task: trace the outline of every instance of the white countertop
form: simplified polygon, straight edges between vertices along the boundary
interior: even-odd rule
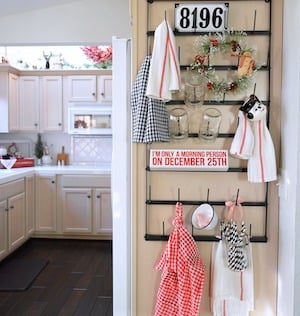
[[[41,166],[20,168],[4,169],[0,169],[0,184],[15,180],[19,178],[35,174],[41,174],[39,175],[48,174],[76,174],[99,175],[111,175],[111,167],[108,163],[104,165],[78,165],[56,166]]]

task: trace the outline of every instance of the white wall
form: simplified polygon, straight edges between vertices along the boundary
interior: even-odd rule
[[[125,37],[130,37],[129,1],[123,0],[111,0],[107,1],[101,0],[75,0],[70,3],[59,5],[28,11],[22,13],[0,16],[0,45],[18,44],[74,44],[79,43],[83,44],[104,43],[110,43],[112,36]],[[26,0],[19,5],[26,5]],[[15,12],[19,12],[18,7]]]
[[[288,0],[283,1],[284,5],[283,51],[282,104],[281,116],[282,128],[282,176],[280,190],[281,197],[280,204],[279,246],[278,301],[278,316],[295,315],[299,315],[300,309],[300,302],[298,298],[295,294],[300,292],[300,277],[299,273],[300,257],[300,233],[299,229],[300,217],[300,204],[299,186],[300,172],[299,168],[300,140],[300,96],[299,92],[300,78],[300,72],[299,53],[300,49],[299,34],[300,27],[299,22],[300,4],[299,0]]]

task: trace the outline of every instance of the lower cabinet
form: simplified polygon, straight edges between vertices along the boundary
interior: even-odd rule
[[[112,214],[111,201],[110,176],[91,176],[69,175],[63,175],[61,178],[60,190],[61,210],[61,226],[63,234],[82,235],[89,235],[101,237],[107,237],[111,238],[112,230]]]
[[[80,175],[64,174],[60,175],[46,174],[36,174],[35,179],[35,227],[34,236],[52,236],[74,238],[111,239],[112,233],[112,211],[111,200],[110,175]]]
[[[62,188],[62,229],[63,233],[70,233],[91,234],[92,232],[93,209],[93,205],[92,201],[94,193],[92,189],[84,188]]]
[[[29,237],[34,233],[35,225],[34,227],[35,219],[35,177],[36,176],[32,175],[30,176],[26,176],[25,180],[26,208],[25,216],[26,220],[25,225],[26,233],[27,237]]]
[[[0,185],[0,260],[1,260],[14,250],[24,243],[27,237],[26,235],[25,222],[25,182],[23,178],[19,180],[13,181]]]
[[[57,231],[57,214],[56,191],[56,175],[50,174],[43,175],[36,175],[35,188],[35,203],[36,201],[35,210],[35,232],[56,233]]]
[[[101,189],[96,189],[94,192],[94,225],[93,229],[95,234],[112,234],[112,214],[111,193],[111,189],[109,188],[103,188]]]

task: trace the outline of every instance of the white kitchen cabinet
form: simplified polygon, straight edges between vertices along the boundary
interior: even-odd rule
[[[14,74],[10,73],[8,74],[9,82],[9,130],[10,132],[19,130],[19,77]]]
[[[110,188],[110,176],[104,175],[62,175],[61,178],[60,190],[61,210],[61,225],[63,234],[83,235],[87,235],[111,238],[112,230],[112,214]]]
[[[98,91],[98,99],[100,103],[111,103],[112,101],[112,75],[102,75],[97,77]]]
[[[26,238],[25,225],[25,191],[9,198],[8,201],[8,243],[9,251],[13,251],[25,242]]]
[[[62,95],[62,76],[21,76],[19,80],[19,101],[20,114],[19,118],[20,124],[19,130],[24,131],[37,131],[41,132],[46,131],[62,131],[63,127],[63,123],[62,118],[63,114]]]
[[[0,261],[8,255],[8,245],[7,220],[7,201],[6,199],[4,200],[0,200]]]
[[[92,216],[93,212],[92,207],[92,189],[86,188],[62,188],[62,233],[69,233],[92,234]]]
[[[66,102],[69,103],[84,102],[111,103],[112,99],[112,77],[109,73],[109,75],[80,75],[68,76],[64,79],[66,80],[64,91],[66,94]]]
[[[0,71],[0,110],[1,114],[0,119],[0,133],[7,133],[11,131],[14,131],[18,129],[19,121],[18,122],[19,116],[18,111],[19,101],[18,94],[19,90],[18,81],[18,77],[16,74],[10,73],[6,71]]]
[[[9,182],[1,185],[0,188],[0,254],[0,260],[16,249],[26,241],[25,220],[25,187],[24,178]]]
[[[97,82],[96,80],[96,76],[92,75],[77,75],[73,76],[68,76],[67,79],[67,87],[68,101],[71,102],[96,102],[97,98],[97,90],[96,86]]]
[[[42,127],[42,131],[62,131],[63,126],[63,107],[62,84],[62,76],[44,76],[40,78],[41,99],[40,106],[40,120]]]
[[[57,227],[57,218],[56,195],[56,176],[52,174],[37,174],[35,181],[35,194],[36,198],[35,213],[35,228],[36,232],[52,233],[56,233]]]
[[[35,226],[34,228],[34,223],[35,217],[34,219],[35,213],[35,177],[36,176],[32,175],[30,176],[26,176],[25,180],[25,184],[26,204],[26,211],[25,216],[26,220],[25,225],[26,223],[26,233],[27,237],[31,236],[34,232]]]
[[[40,127],[39,106],[39,77],[35,76],[21,76],[19,79],[19,121],[20,127],[19,125],[19,130],[24,131],[39,131]]]
[[[94,233],[97,234],[112,234],[112,216],[111,193],[111,189],[109,188],[100,188],[102,189],[97,189],[95,190],[94,199]]]

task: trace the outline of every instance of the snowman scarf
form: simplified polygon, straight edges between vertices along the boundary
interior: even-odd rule
[[[238,115],[239,119],[238,125],[230,150],[230,154],[234,157],[242,159],[248,159],[248,166],[247,171],[248,177],[248,181],[257,183],[268,182],[276,180],[277,176],[275,152],[271,136],[267,127],[266,116],[267,111],[265,106],[259,102],[255,102],[251,109],[247,109],[247,113],[241,108]]]

